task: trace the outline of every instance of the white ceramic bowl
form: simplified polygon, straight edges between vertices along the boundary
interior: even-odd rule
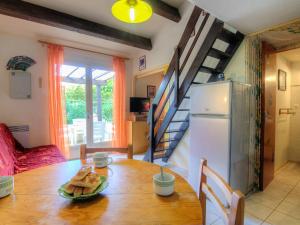
[[[162,180],[161,174],[157,174],[153,176],[153,185],[155,193],[162,196],[168,196],[174,193],[174,190],[175,176],[171,174],[165,173],[164,172],[163,178]]]
[[[11,194],[13,192],[14,186],[14,180],[13,176],[0,176],[0,198],[4,197]]]

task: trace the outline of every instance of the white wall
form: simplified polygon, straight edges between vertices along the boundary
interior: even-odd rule
[[[291,81],[291,107],[295,109],[296,110],[296,114],[290,117],[290,139],[289,146],[288,159],[291,161],[295,161],[300,162],[300,109],[300,62],[295,62],[291,64],[291,74],[292,72]]]
[[[143,77],[138,79],[136,79],[135,88],[135,96],[138,97],[147,97],[147,86],[150,85],[155,86],[157,91],[163,78],[163,74],[161,73],[157,73],[150,76]]]
[[[246,46],[245,41],[243,41],[228,65],[224,71],[225,79],[230,79],[234,81],[245,83],[247,82],[245,74],[246,74],[246,68],[245,64],[246,56]]]
[[[8,124],[9,125],[29,125],[31,134],[30,137],[30,145],[34,146],[36,145],[49,144],[49,137],[48,132],[49,128],[48,121],[48,104],[47,100],[48,96],[47,91],[47,67],[46,48],[44,48],[37,42],[33,40],[18,37],[4,34],[0,34],[0,113],[0,121]],[[28,69],[32,75],[32,99],[26,100],[21,100],[11,99],[9,96],[9,74],[6,69],[6,65],[10,58],[19,55],[23,55],[28,56],[36,60],[37,64]],[[43,80],[43,87],[39,89],[38,80],[40,76]]]
[[[277,70],[280,69],[287,73],[287,91],[279,91],[277,88],[276,95],[276,114],[275,137],[275,170],[277,170],[285,164],[288,160],[289,136],[290,138],[290,115],[279,115],[279,108],[290,108],[291,98],[291,74],[290,65],[288,61],[279,54],[276,54],[276,62]],[[277,78],[277,85],[278,83],[278,75]]]
[[[185,27],[193,9],[193,5],[186,0],[181,6],[179,10],[182,17],[181,21],[178,23],[174,23],[174,25],[166,27],[162,30],[159,30],[161,25],[157,24],[157,28],[159,31],[155,36],[150,39],[152,39],[153,49],[150,51],[140,51],[136,58],[133,59],[133,73],[136,74],[143,73],[146,71],[152,70],[157,68],[161,68],[164,65],[169,64],[174,53],[174,49],[178,44]],[[138,71],[138,58],[144,55],[146,56],[146,70]]]
[[[47,49],[37,42],[37,40],[13,35],[0,33],[0,117],[0,121],[10,126],[13,125],[30,125],[30,146],[33,146],[49,144],[48,100],[48,89],[47,66]],[[36,64],[27,70],[32,73],[32,98],[27,100],[21,100],[11,99],[9,96],[9,79],[8,72],[6,69],[6,64],[10,58],[19,55],[23,55],[28,56],[36,60],[37,64]],[[65,49],[65,58],[67,63],[78,60],[83,59],[84,63],[95,64],[99,63],[100,66],[108,66],[108,70],[112,68],[112,61],[110,57],[102,58],[104,57],[94,54],[87,54],[84,52],[76,52]],[[128,116],[129,112],[129,96],[131,95],[132,75],[132,61],[126,61],[127,74],[126,75],[126,110]],[[42,88],[39,88],[39,78],[42,78]]]

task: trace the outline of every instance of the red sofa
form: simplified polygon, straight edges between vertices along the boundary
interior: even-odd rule
[[[55,146],[51,145],[36,147],[28,149],[23,147],[13,136],[6,125],[0,123],[0,176],[14,175],[15,174],[29,170],[44,166],[66,161],[65,157],[61,153],[59,149]]]

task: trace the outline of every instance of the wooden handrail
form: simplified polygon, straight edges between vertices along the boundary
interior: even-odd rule
[[[177,47],[175,51],[175,57],[176,55],[175,60],[175,73],[174,88],[175,92],[174,93],[174,103],[176,107],[179,107],[178,96],[179,98],[178,94],[179,86],[179,79],[180,73],[179,75],[180,67],[180,49]]]
[[[175,70],[176,62],[176,52],[175,52],[169,65],[166,73],[158,89],[155,97],[152,104],[156,104],[160,110],[158,114],[154,111],[155,117],[155,123],[156,123],[162,112],[164,107],[170,96],[169,92],[168,96],[162,106],[161,108],[160,106],[160,102],[166,90],[172,76]],[[204,12],[204,10],[196,6],[195,6],[189,20],[185,29],[178,45],[177,48],[180,49],[181,53],[183,52],[194,30],[200,16],[201,16],[201,12]],[[149,125],[150,123],[150,118],[151,112],[150,110],[148,116],[147,121]],[[170,92],[174,89],[173,85],[170,91]],[[181,55],[179,53],[179,59]]]
[[[202,65],[204,61],[206,58],[207,54],[212,47],[217,37],[221,32],[223,28],[224,24],[225,23],[217,19],[216,18],[207,35],[205,41],[204,41],[193,62],[192,65]],[[196,76],[200,68],[195,66],[191,66],[185,78],[180,87],[179,94],[180,101],[182,101],[187,92]]]
[[[197,33],[189,50],[180,68],[179,74],[181,74],[189,58],[189,57],[191,54],[198,40],[198,39],[202,32],[204,27],[205,26],[210,15],[210,14],[205,12],[205,16],[199,29]]]
[[[210,14],[205,12],[205,16],[193,41],[193,42],[190,47],[182,64],[179,69],[177,72],[176,79],[178,83],[177,87],[177,91],[179,88],[179,77],[181,74],[193,50],[196,43],[197,43],[198,39],[201,34],[206,23],[208,19]],[[160,109],[159,113],[155,112],[155,122],[156,124],[161,115],[166,104],[169,100],[169,98],[173,90],[174,90],[175,85],[174,82],[169,90],[167,97],[165,98],[163,104],[161,105],[160,103],[162,102],[159,102],[158,107]],[[176,56],[175,61],[177,62],[175,66],[175,70],[177,67],[177,71],[178,70],[180,57],[180,50],[177,46],[174,56]],[[177,97],[174,99],[178,101],[178,92],[175,92],[177,96]]]
[[[196,43],[197,43],[198,39],[201,34],[206,23],[210,15],[210,14],[205,12],[201,9],[202,12],[205,13],[205,16],[197,33],[194,39],[192,44],[189,49],[183,62],[180,67],[179,71],[177,73],[179,79],[179,77],[183,70]],[[176,50],[172,59],[172,61],[169,67],[171,75],[169,78],[167,76],[169,73],[169,69],[167,72],[165,76],[169,81],[167,82],[169,82],[173,74],[174,71],[176,71],[176,67],[179,67],[179,64],[177,63],[180,59],[180,57],[185,48],[187,43],[186,43],[184,47],[183,48],[179,48],[180,44],[178,46],[176,49]],[[157,103],[159,106],[160,101],[167,87],[168,83],[167,84],[159,87],[159,89],[163,88],[164,86],[164,90],[162,91],[162,95],[159,97],[160,93],[160,90],[158,90],[157,96],[155,97],[160,98],[158,102]],[[156,117],[156,122],[159,117],[160,117],[161,113],[161,111]],[[164,107],[169,97],[165,99],[165,102],[162,108]],[[169,92],[173,91],[174,86],[173,85]],[[189,21],[187,26],[189,26],[190,22]],[[198,8],[197,10],[197,12],[199,8],[197,6],[196,8]],[[201,14],[201,12],[198,18],[198,20]],[[189,38],[190,36],[192,34],[189,34]],[[154,103],[155,101],[157,99],[154,99]],[[194,16],[193,13],[192,16]],[[170,96],[170,94],[167,95]],[[174,65],[174,69],[173,67]]]
[[[192,14],[188,22],[184,32],[180,40],[178,47],[181,51],[181,53],[183,52],[193,32],[197,22],[203,10],[195,5]],[[176,57],[176,55],[174,54],[165,76],[161,84],[153,101],[153,105],[154,104],[158,105],[167,87],[175,69]]]

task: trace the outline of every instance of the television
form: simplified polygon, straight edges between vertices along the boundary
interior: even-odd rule
[[[131,97],[130,100],[130,112],[138,113],[147,112],[150,110],[150,98],[133,97]]]

